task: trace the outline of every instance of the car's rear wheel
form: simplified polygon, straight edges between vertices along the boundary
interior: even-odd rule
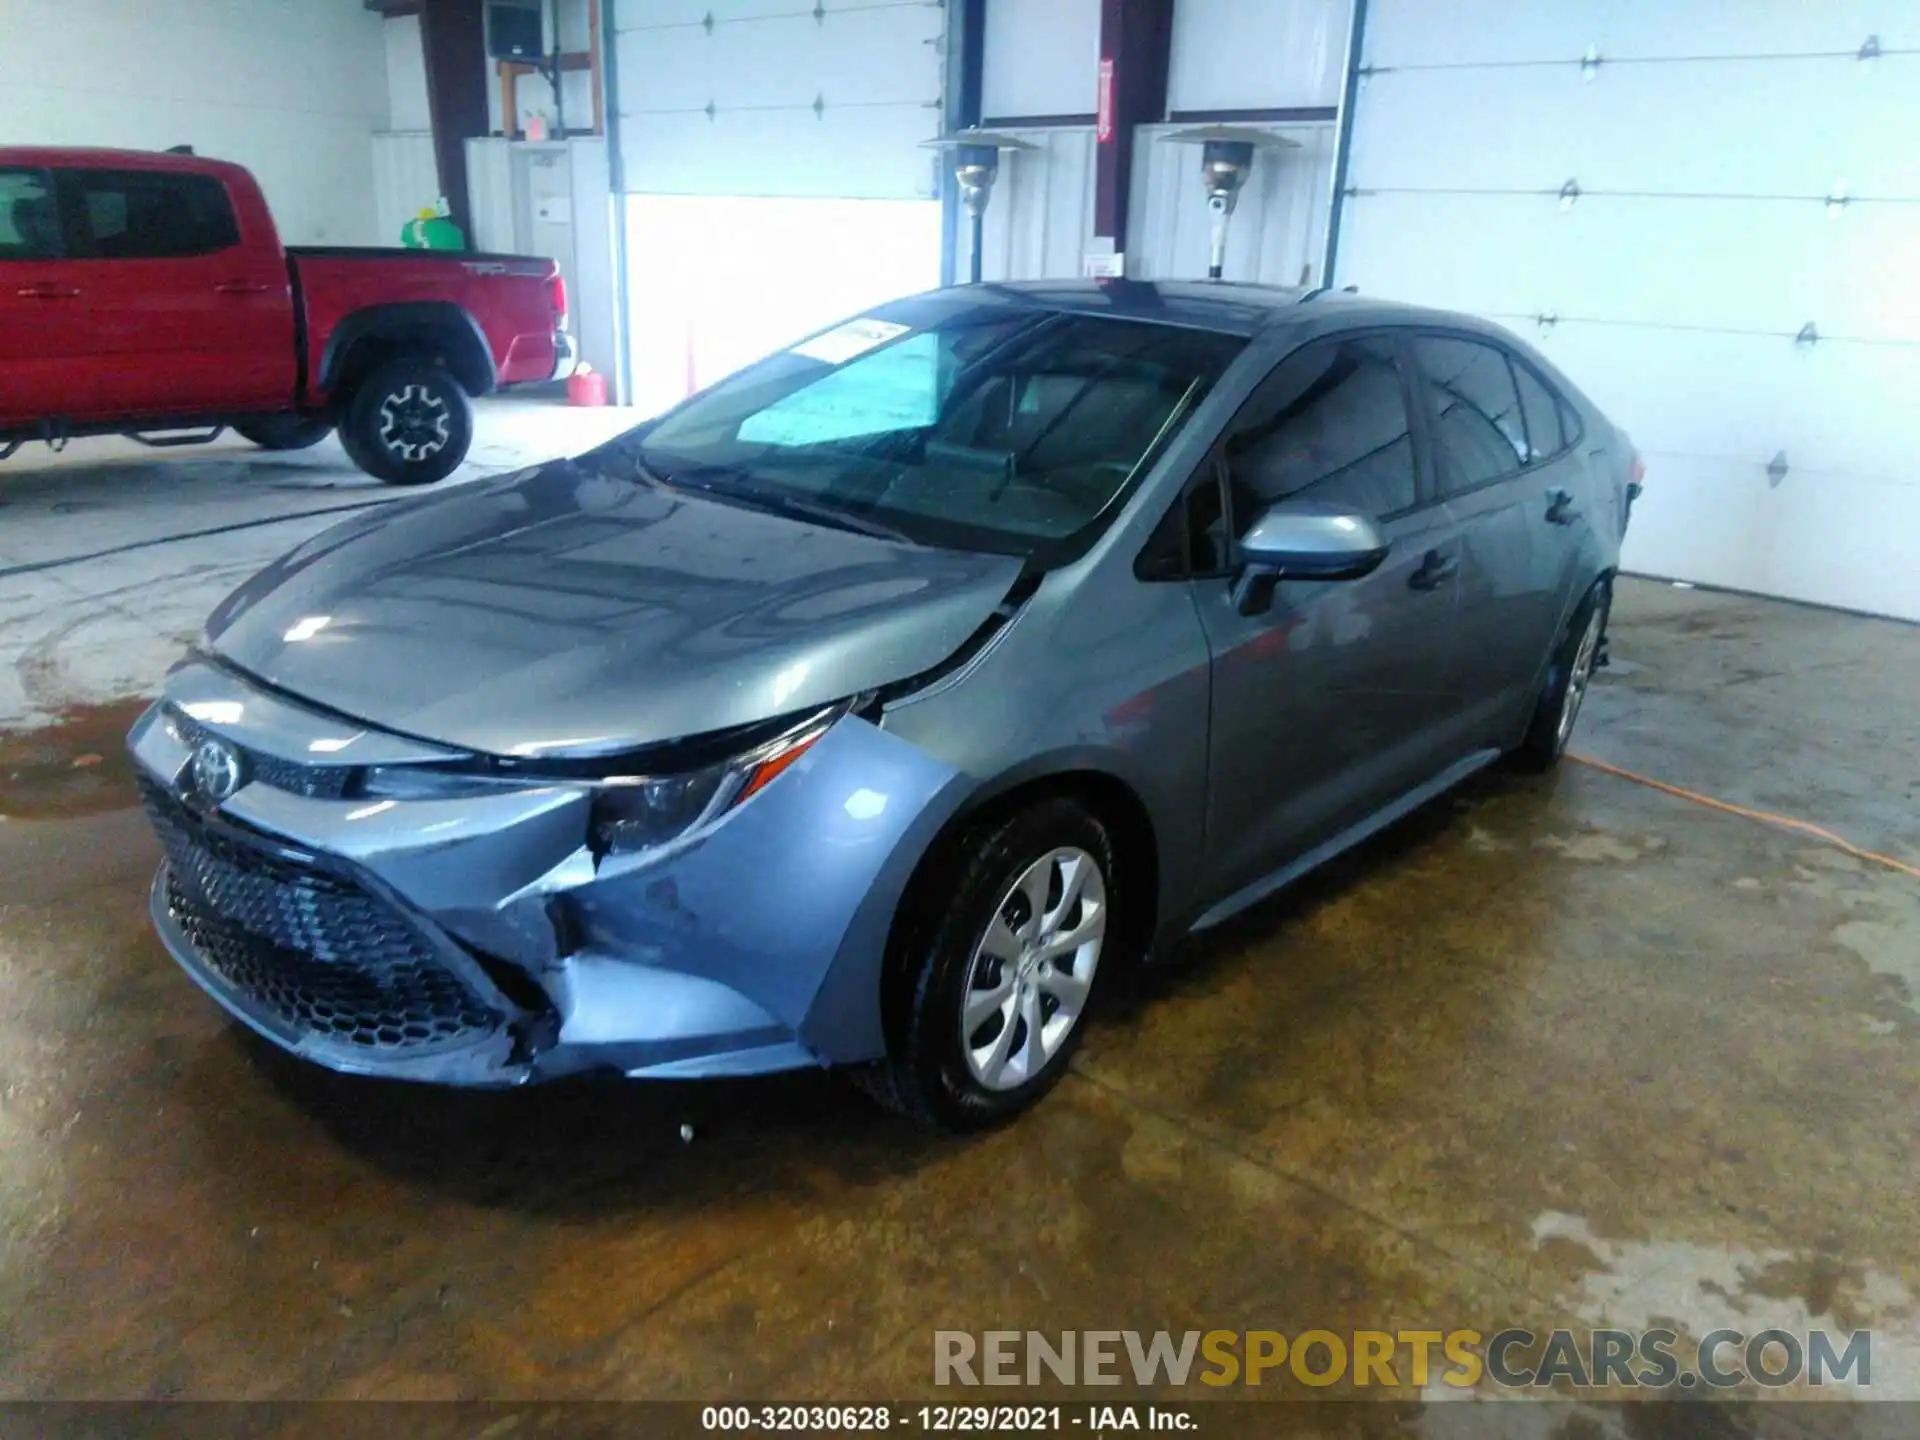
[[[890,960],[894,968],[887,1059],[859,1073],[860,1081],[877,1099],[928,1129],[973,1130],[1004,1120],[1034,1103],[1057,1083],[1080,1040],[1097,991],[1103,955],[1115,952],[1116,881],[1112,836],[1097,818],[1069,798],[1053,798],[981,826],[963,837],[953,858],[918,893],[943,897],[936,913],[903,917]]]
[[[1541,772],[1555,766],[1567,749],[1599,660],[1609,612],[1611,593],[1608,580],[1597,581],[1573,613],[1555,649],[1541,693],[1525,736],[1512,757],[1520,767]]]
[[[309,448],[327,437],[335,429],[332,420],[294,415],[266,417],[234,426],[236,433],[257,446],[272,451],[295,451]]]
[[[365,472],[391,485],[433,484],[451,474],[464,460],[473,439],[473,409],[467,393],[450,371],[430,359],[403,357],[378,366],[359,384],[348,401],[340,430],[341,440],[351,459]]]

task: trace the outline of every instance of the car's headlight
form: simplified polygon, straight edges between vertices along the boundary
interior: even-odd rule
[[[685,773],[656,776],[608,777],[599,783],[591,820],[592,848],[599,854],[626,855],[655,850],[713,821],[758,792],[803,756],[845,711],[836,707],[812,717],[797,727],[730,760]]]
[[[373,767],[365,772],[357,792],[367,797],[406,800],[466,798],[544,784],[589,786],[593,791],[589,842],[596,855],[632,855],[658,849],[712,822],[758,792],[803,756],[851,707],[851,702],[824,709],[724,760],[688,769],[655,774],[625,772],[621,761],[579,762],[534,761],[486,770],[424,766]]]

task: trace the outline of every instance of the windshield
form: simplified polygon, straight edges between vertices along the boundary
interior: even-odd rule
[[[695,398],[644,434],[640,458],[663,481],[702,486],[734,499],[927,544],[1026,555],[1089,541],[1165,437],[1172,435],[1246,343],[1239,337],[1136,321],[988,305],[968,308],[919,329],[864,316],[770,358]]]

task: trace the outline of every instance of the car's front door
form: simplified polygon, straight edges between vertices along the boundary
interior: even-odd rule
[[[86,415],[90,400],[94,343],[89,318],[89,300],[77,266],[66,253],[53,179],[48,171],[29,168],[0,168],[0,428],[36,428],[41,422]]]
[[[1513,365],[1503,347],[1463,336],[1423,334],[1412,337],[1411,348],[1425,381],[1440,494],[1461,532],[1460,665],[1455,669],[1456,700],[1486,739],[1504,738],[1530,703],[1558,628],[1567,567],[1562,522],[1575,501],[1557,509],[1549,482],[1536,467]]]
[[[1314,341],[1281,362],[1232,421],[1216,453],[1227,493],[1221,575],[1193,582],[1212,657],[1208,838],[1209,867],[1217,893],[1226,894],[1283,865],[1434,774],[1449,761],[1454,729],[1448,703],[1460,548],[1454,521],[1421,484],[1419,450],[1409,412],[1410,389],[1391,336],[1375,335]],[[1263,613],[1243,614],[1233,595],[1233,544],[1270,504],[1292,498],[1333,502],[1377,518],[1392,549],[1374,573],[1351,581],[1281,581]]]

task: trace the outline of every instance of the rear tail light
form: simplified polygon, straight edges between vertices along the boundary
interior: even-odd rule
[[[567,330],[569,323],[567,286],[563,276],[557,273],[549,279],[550,302],[555,318],[555,329],[563,331]]]
[[[1643,458],[1636,451],[1632,457],[1629,485],[1633,492],[1637,494],[1642,490],[1646,469]]]

